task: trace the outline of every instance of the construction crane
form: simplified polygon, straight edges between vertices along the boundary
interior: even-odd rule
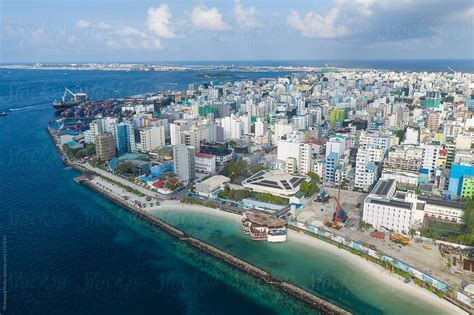
[[[338,198],[335,196],[334,195],[334,199],[336,203],[336,208],[333,217],[333,224],[332,222],[333,228],[335,225],[336,227],[338,222],[344,222],[347,217],[347,216],[340,203]]]
[[[64,93],[62,97],[62,101],[65,102],[66,97],[68,93],[72,95],[71,96],[73,97],[73,100],[76,100],[76,94],[71,91],[67,88],[66,87]]]

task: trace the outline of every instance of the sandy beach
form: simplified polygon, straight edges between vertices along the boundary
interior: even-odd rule
[[[443,310],[447,314],[468,314],[461,309],[449,302],[436,296],[425,289],[418,286],[412,282],[408,284],[404,283],[403,278],[357,255],[321,240],[293,230],[288,230],[288,242],[295,242],[309,246],[315,249],[324,251],[340,258],[379,282],[383,286],[397,292],[402,292],[412,296],[417,300],[421,300]],[[240,216],[235,214],[211,208],[196,205],[184,204],[174,201],[164,201],[159,209],[149,210],[152,212],[174,210],[181,211],[179,210],[198,212],[220,217],[235,221],[240,221]]]

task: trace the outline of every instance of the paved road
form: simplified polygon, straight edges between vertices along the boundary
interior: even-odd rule
[[[161,200],[167,200],[171,198],[167,195],[163,195],[152,191],[137,184],[131,182],[121,177],[101,169],[93,166],[88,163],[83,163],[85,164],[78,164],[81,166],[87,169],[103,176],[110,179],[132,188],[148,196],[157,198]]]

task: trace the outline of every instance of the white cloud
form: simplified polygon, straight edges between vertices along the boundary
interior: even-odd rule
[[[97,23],[90,23],[92,22],[85,20],[81,19],[77,22],[76,26],[79,28],[85,29],[100,30],[107,30],[111,29],[111,26],[102,21],[101,21]]]
[[[330,8],[325,12],[310,11],[301,16],[297,10],[291,10],[287,18],[287,24],[292,28],[300,32],[302,36],[310,38],[336,38],[349,37],[354,40],[371,41],[404,41],[411,38],[420,38],[437,36],[441,29],[455,19],[461,23],[466,24],[466,20],[473,19],[469,12],[472,7],[472,0],[459,0],[448,2],[441,0],[381,0],[377,1],[373,0],[334,0]],[[437,16],[437,19],[430,19],[429,16]]]
[[[338,25],[339,11],[337,8],[332,8],[325,17],[311,11],[307,13],[302,19],[296,10],[291,10],[287,20],[289,26],[301,32],[303,36],[311,38],[335,38],[344,36],[348,34],[348,29],[343,25]]]
[[[93,36],[110,48],[119,49],[127,48],[132,49],[159,49],[163,48],[159,37],[141,31],[132,26],[124,25],[126,26],[113,27],[103,22],[94,23],[84,20],[79,20],[76,25],[80,28],[89,30]]]
[[[168,6],[165,4],[161,4],[158,8],[150,7],[148,10],[148,14],[147,25],[150,31],[154,33],[157,36],[163,38],[173,38],[176,36],[172,27],[171,22],[172,16]]]
[[[235,1],[234,12],[235,16],[240,26],[241,27],[245,29],[250,29],[259,28],[263,26],[258,20],[257,11],[253,6],[247,9],[243,7],[240,1],[241,0],[237,0]]]
[[[231,29],[230,25],[224,22],[222,18],[222,14],[218,11],[219,10],[215,7],[208,9],[205,7],[197,6],[192,10],[191,17],[191,21],[194,26],[200,29],[211,31],[222,32],[227,31]]]

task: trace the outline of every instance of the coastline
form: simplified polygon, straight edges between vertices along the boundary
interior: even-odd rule
[[[401,292],[414,297],[442,310],[447,314],[468,314],[467,312],[446,300],[438,297],[425,289],[418,286],[411,282],[407,284],[403,282],[403,278],[400,276],[387,270],[380,266],[369,261],[358,255],[354,255],[348,251],[339,248],[329,243],[301,232],[290,229],[288,229],[288,238],[287,242],[293,242],[309,246],[318,250],[324,251],[340,258],[355,268],[367,274],[367,275],[395,292]],[[197,205],[175,204],[171,203],[158,209],[148,211],[152,213],[163,211],[187,211],[206,214],[215,216],[236,222],[240,221],[239,215],[212,208],[196,206]]]
[[[269,285],[276,287],[296,299],[326,314],[350,314],[350,312],[322,299],[311,293],[292,284],[286,283],[272,277],[265,271],[253,265],[202,241],[190,237],[185,233],[149,213],[151,211],[176,210],[203,212],[232,220],[240,221],[239,215],[218,209],[195,205],[186,204],[171,200],[163,201],[157,209],[143,210],[136,209],[116,196],[109,193],[88,180],[82,180],[81,183],[140,218],[154,226],[225,263],[242,271]],[[361,270],[371,270],[368,274],[384,284],[392,286],[394,290],[401,290],[444,310],[449,314],[468,314],[466,311],[444,299],[439,298],[426,290],[417,286],[412,283],[408,284],[403,283],[402,278],[383,269],[359,256],[338,248],[333,245],[300,232],[288,229],[289,242],[295,241],[339,256]],[[85,168],[70,161],[65,155],[55,136],[54,132],[48,127],[48,132],[61,156],[63,163],[69,166],[84,175],[89,175],[91,172]],[[394,278],[398,281],[388,281]]]
[[[124,202],[118,197],[107,192],[88,180],[82,180],[80,183],[100,194],[111,201],[114,202],[140,219],[158,228],[181,241],[227,264],[244,272],[265,284],[279,289],[299,301],[308,305],[324,314],[352,314],[342,308],[324,300],[305,290],[292,284],[277,279],[273,277],[267,272],[243,260],[200,240],[191,237],[182,231],[143,210],[136,209]],[[196,209],[197,212],[202,209]]]
[[[104,190],[87,178],[87,176],[91,175],[89,171],[64,157],[64,153],[56,138],[53,130],[48,126],[47,130],[57,149],[61,156],[63,163],[77,171],[83,174],[75,183],[84,185],[107,199],[115,203],[125,210],[129,211],[133,215],[147,223],[163,231],[181,241],[241,271],[246,273],[265,284],[280,290],[296,300],[307,305],[324,314],[340,314],[347,315],[352,313],[336,305],[324,300],[309,292],[288,282],[281,281],[273,277],[267,272],[245,261],[200,240],[191,237],[182,231],[154,216],[146,211],[135,208],[117,196]],[[197,211],[203,210],[196,207]]]

